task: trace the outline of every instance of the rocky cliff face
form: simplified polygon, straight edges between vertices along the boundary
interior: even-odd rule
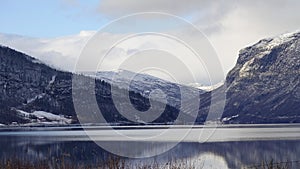
[[[226,80],[226,86],[227,101],[223,117],[223,121],[229,123],[279,123],[300,122],[300,40],[300,32],[296,33],[282,35],[274,38],[264,39],[255,44],[254,45],[241,50],[236,65],[228,74]]]

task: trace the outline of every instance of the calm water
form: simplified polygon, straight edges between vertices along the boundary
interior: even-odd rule
[[[182,161],[191,163],[195,166],[204,166],[204,168],[240,168],[244,166],[252,166],[260,163],[264,161],[284,162],[289,161],[292,168],[300,168],[300,163],[298,162],[300,155],[300,125],[254,125],[250,126],[240,126],[218,127],[220,128],[198,126],[191,129],[181,142],[170,150],[164,153],[154,157],[142,158],[129,158],[121,157],[129,164],[149,164],[155,162],[162,166],[173,160]],[[143,157],[154,154],[162,150],[166,150],[174,145],[174,138],[172,134],[180,135],[185,133],[186,128],[181,126],[172,129],[171,134],[167,134],[161,137],[154,137],[145,141],[141,140],[137,141],[132,140],[135,136],[143,134],[143,138],[163,131],[165,127],[146,127],[142,129],[138,129],[134,127],[126,128],[120,127],[116,129],[117,134],[103,127],[92,127],[89,129],[96,138],[96,143],[93,141],[79,128],[73,127],[44,128],[10,129],[0,129],[0,160],[19,158],[18,159],[33,162],[43,160],[54,161],[58,159],[63,159],[74,164],[82,165],[99,163],[115,156],[98,146],[97,143],[113,146],[117,149],[122,149],[130,151]],[[204,141],[199,138],[199,133],[206,138],[204,143],[198,141]],[[121,138],[120,133],[130,137]],[[204,133],[210,133],[208,138]]]

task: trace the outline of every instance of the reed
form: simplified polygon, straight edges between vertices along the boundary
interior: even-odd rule
[[[163,165],[159,164],[155,161],[151,164],[129,164],[125,162],[125,160],[118,157],[109,157],[106,161],[101,163],[90,165],[82,165],[74,164],[67,162],[62,158],[56,162],[54,161],[42,160],[38,162],[31,162],[17,159],[13,159],[3,160],[0,164],[0,169],[205,169],[203,166],[205,165],[197,166],[194,163],[181,160],[173,160]],[[281,162],[279,163],[272,160],[268,162],[263,162],[259,164],[251,166],[245,167],[243,169],[290,169],[290,162]]]
[[[276,162],[273,160],[269,160],[271,161],[264,161],[259,164],[251,166],[246,167],[243,169],[290,169],[293,162]]]

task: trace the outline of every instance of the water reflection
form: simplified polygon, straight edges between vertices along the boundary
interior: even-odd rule
[[[245,141],[209,143],[195,143],[191,142],[187,143],[181,143],[169,151],[155,157],[139,159],[132,159],[121,157],[129,164],[148,164],[157,163],[165,166],[170,164],[169,162],[174,160],[195,166],[206,168],[240,168],[244,166],[248,166],[257,164],[264,160],[267,161],[274,160],[274,162],[291,161],[297,161],[300,155],[300,141],[296,140],[280,140],[276,141]],[[106,160],[113,155],[102,149],[96,144],[94,142],[85,140],[69,141],[52,138],[38,137],[14,136],[3,136],[2,134],[0,142],[0,156],[1,160],[18,158],[22,160],[33,161],[45,160],[52,161],[63,158],[66,161],[80,165],[97,164]],[[150,154],[160,150],[172,143],[163,142],[157,143],[132,142],[128,143],[115,141],[113,144],[121,146],[127,146],[128,149],[144,155]],[[298,168],[300,167],[299,163],[292,163],[292,168]],[[107,144],[112,144],[108,140]]]
[[[203,168],[220,169],[220,168],[224,169],[228,169],[228,165],[224,158],[223,157],[210,152],[210,153],[205,152],[205,153],[200,154],[198,158],[201,159],[201,163],[202,163],[203,167]],[[196,166],[200,166],[202,164],[196,164],[198,165]]]

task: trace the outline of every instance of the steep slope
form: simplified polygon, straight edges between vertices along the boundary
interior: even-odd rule
[[[144,97],[149,97],[150,92],[155,89],[161,90],[166,94],[172,97],[169,97],[169,104],[175,107],[179,108],[177,104],[180,103],[181,95],[182,94],[186,95],[186,97],[192,98],[195,93],[204,93],[204,91],[191,87],[180,84],[176,84],[159,78],[146,74],[137,74],[133,72],[126,70],[121,70],[117,71],[107,71],[92,73],[91,76],[117,86],[119,88],[127,90],[128,86],[130,91],[141,94]],[[158,100],[161,98],[157,98]]]
[[[223,117],[223,121],[227,123],[279,123],[300,122],[300,39],[300,32],[296,33],[291,33],[268,39],[264,39],[255,44],[240,51],[236,66],[228,73],[226,80],[227,87],[226,91],[227,97],[227,101]]]
[[[0,124],[22,123],[59,124],[78,123],[73,103],[72,90],[72,78],[74,74],[53,69],[52,68],[29,56],[9,48],[0,46]],[[156,89],[160,89],[166,94],[167,104],[165,109],[159,118],[154,121],[156,123],[169,123],[174,121],[178,115],[180,106],[180,86],[160,79],[144,75],[137,75],[138,79],[131,81],[126,80],[126,77],[115,83],[113,87],[117,89],[117,96],[121,101],[124,100],[124,104],[129,104],[125,101],[129,94],[131,103],[137,110],[144,111],[148,110],[150,106],[149,91]],[[96,77],[77,75],[76,76],[82,76],[83,81],[86,79],[95,81],[95,92],[98,105],[102,112],[105,119],[111,123],[134,123],[123,117],[116,108],[112,99],[111,86],[112,81],[105,77],[111,77],[111,74],[106,74],[102,72]],[[185,94],[194,93],[198,95],[201,91],[184,86]],[[130,87],[129,91],[122,86],[125,82],[130,83]],[[87,86],[83,85],[79,87],[84,91]],[[162,104],[162,102],[158,99],[153,101]],[[187,110],[185,118],[190,118]],[[88,104],[82,103],[86,108],[88,110]],[[88,116],[94,112],[86,112]]]
[[[208,92],[168,82],[148,75],[139,74],[133,80],[126,77],[126,73],[130,77],[132,72],[125,72],[125,76],[116,79],[112,79],[114,72],[98,72],[93,75],[79,75],[85,79],[94,80],[96,85],[94,90],[98,104],[104,117],[109,123],[134,123],[122,116],[115,107],[111,91],[112,87],[118,90],[116,94],[123,104],[132,104],[138,111],[147,111],[150,106],[149,94],[151,90],[160,89],[166,94],[167,100],[166,108],[159,118],[153,123],[171,123],[178,117],[179,111],[182,107],[180,100],[182,93],[186,96],[200,95],[200,108],[197,120],[199,124],[205,122],[210,105],[218,107],[218,96],[215,103],[211,103],[211,94],[220,95],[226,94],[226,106],[221,120],[225,123],[281,123],[300,122],[300,43],[300,32],[282,35],[278,37],[262,40],[255,44],[240,51],[236,66],[227,75],[225,85]],[[29,56],[6,47],[0,46],[0,124],[23,123],[38,123],[45,124],[54,122],[58,124],[78,123],[74,107],[72,93],[72,73],[56,70]],[[191,114],[198,110],[188,109],[193,106],[185,106],[182,123],[191,122]],[[89,111],[89,105],[82,101],[89,115],[94,113]],[[88,84],[79,86],[84,93]],[[159,98],[153,101],[159,104],[164,104]],[[129,95],[130,103],[124,102]],[[127,92],[126,85],[131,86]]]
[[[28,56],[6,47],[0,47],[0,94],[1,92],[0,101],[0,123],[8,124],[12,122],[25,123],[31,122],[24,112],[32,112],[42,110],[46,112],[74,117],[74,109],[72,105],[71,90],[70,85],[71,87],[71,75],[70,73],[58,71],[45,65],[39,61]],[[36,116],[32,118],[38,120]]]

